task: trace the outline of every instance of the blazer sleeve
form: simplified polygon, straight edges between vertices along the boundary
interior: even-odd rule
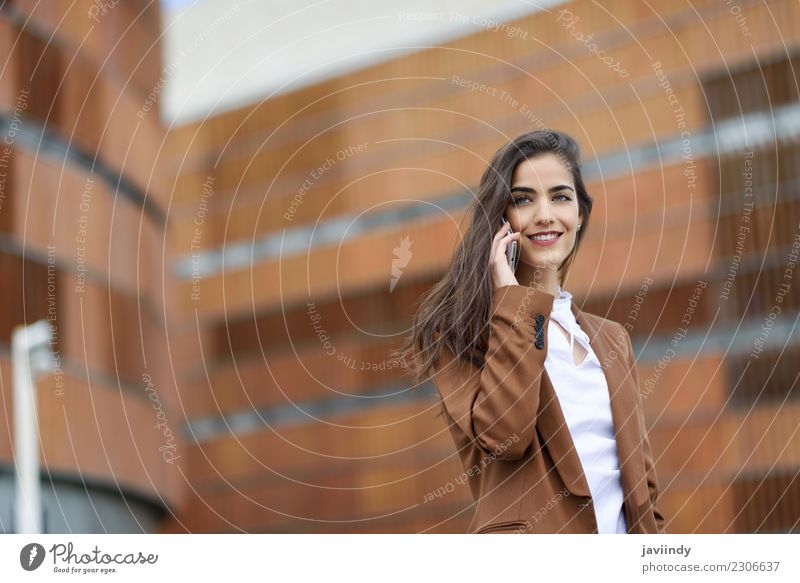
[[[642,444],[644,453],[646,476],[650,499],[658,530],[660,534],[666,533],[665,526],[666,522],[658,506],[660,489],[658,483],[652,452],[646,429],[646,425],[639,381],[638,369],[635,359],[630,336],[625,328],[622,327],[627,342],[628,360],[632,377],[635,382],[639,414],[641,426],[643,430],[642,439]]]
[[[533,440],[540,397],[540,384],[547,352],[547,320],[551,314],[555,296],[527,286],[510,285],[496,288],[492,299],[487,348],[484,365],[480,368],[469,362],[460,361],[446,348],[442,349],[433,378],[448,416],[470,440],[497,459],[511,460],[520,459]],[[545,345],[536,348],[537,327]]]

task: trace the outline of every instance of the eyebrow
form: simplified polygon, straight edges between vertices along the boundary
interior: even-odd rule
[[[510,189],[512,193],[516,191],[527,192],[535,194],[538,192],[534,189],[529,187],[521,186],[517,186]],[[548,192],[551,193],[565,189],[571,190],[574,194],[574,189],[567,185],[563,185],[554,186],[549,189]]]

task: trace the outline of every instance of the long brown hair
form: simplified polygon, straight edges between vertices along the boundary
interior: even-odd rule
[[[476,196],[466,213],[472,217],[471,223],[442,279],[424,296],[414,317],[412,331],[403,344],[391,354],[409,374],[413,374],[415,386],[427,379],[437,365],[441,348],[445,347],[462,362],[470,362],[479,367],[483,365],[487,347],[493,286],[489,264],[491,245],[509,201],[513,173],[521,161],[549,153],[555,154],[572,175],[582,219],[574,249],[559,267],[559,277],[562,287],[576,253],[587,230],[593,201],[586,190],[581,173],[580,150],[576,141],[566,133],[554,130],[538,130],[523,134],[503,146],[496,152],[482,176]]]

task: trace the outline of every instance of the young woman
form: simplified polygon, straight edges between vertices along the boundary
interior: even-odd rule
[[[418,382],[431,376],[441,397],[441,407],[465,470],[460,482],[467,481],[476,504],[468,532],[591,533],[664,533],[664,519],[657,507],[659,490],[645,425],[632,346],[626,329],[618,323],[579,310],[562,286],[588,226],[592,205],[581,175],[579,146],[568,134],[545,129],[523,134],[497,151],[483,175],[470,213],[472,220],[445,276],[427,295],[416,314],[413,332],[398,354],[413,364]],[[514,241],[519,247],[519,261],[513,270],[506,250]]]

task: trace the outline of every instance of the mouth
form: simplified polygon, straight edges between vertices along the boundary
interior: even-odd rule
[[[546,245],[551,244],[558,240],[563,234],[562,232],[552,231],[547,232],[539,233],[533,235],[529,235],[527,238],[535,244],[542,245]]]

